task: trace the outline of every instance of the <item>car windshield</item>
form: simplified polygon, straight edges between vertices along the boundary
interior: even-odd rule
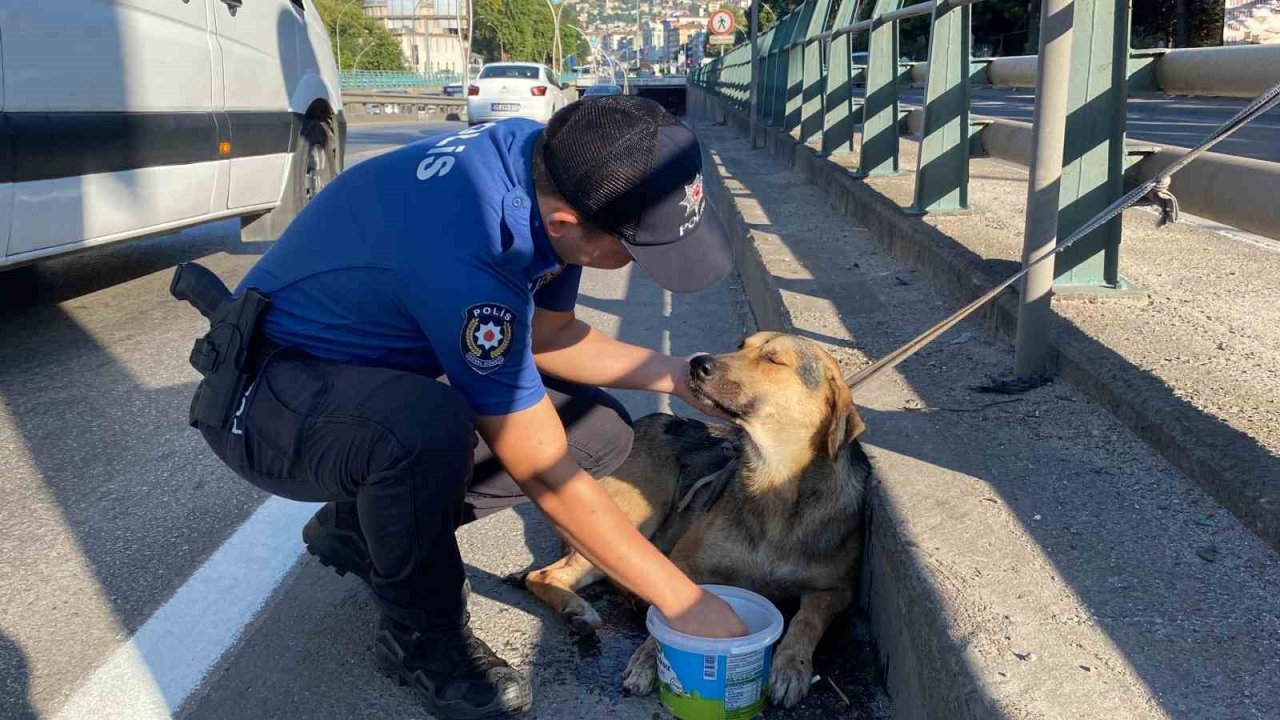
[[[535,80],[538,79],[538,68],[533,66],[489,66],[482,69],[478,79],[508,78],[527,79]]]

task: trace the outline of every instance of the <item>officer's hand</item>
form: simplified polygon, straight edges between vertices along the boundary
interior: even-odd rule
[[[701,355],[707,355],[708,353],[699,352],[685,358],[682,373],[676,377],[676,385],[673,394],[698,411],[710,416],[728,420],[729,416],[722,412],[713,405],[706,402],[694,395],[690,387],[691,374],[691,367],[688,362]]]
[[[749,634],[749,630],[729,604],[712,593],[702,590],[700,595],[693,605],[683,612],[667,617],[674,630],[698,637],[715,638],[741,637]]]

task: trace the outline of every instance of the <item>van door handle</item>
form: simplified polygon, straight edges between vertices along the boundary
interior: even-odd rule
[[[219,0],[224,4],[234,11],[236,9],[240,8],[243,4],[243,0]]]

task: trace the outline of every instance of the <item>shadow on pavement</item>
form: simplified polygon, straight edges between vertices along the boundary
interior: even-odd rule
[[[26,655],[20,647],[5,635],[0,632],[0,707],[4,712],[4,717],[14,720],[34,720],[38,717],[29,700],[29,667]]]
[[[111,648],[119,641],[117,627],[132,634],[257,505],[261,494],[246,485],[223,485],[229,476],[185,422],[195,375],[186,364],[186,353],[201,320],[190,310],[193,322],[173,322],[174,314],[187,312],[168,296],[168,267],[185,260],[219,257],[217,268],[227,275],[227,262],[245,268],[250,260],[236,261],[236,255],[257,255],[265,246],[240,244],[237,231],[229,239],[225,226],[217,225],[174,236],[108,247],[6,273],[0,287],[0,398],[8,421],[0,425],[0,438],[13,437],[15,451],[6,454],[8,510],[0,513],[0,525],[13,529],[29,525],[5,560],[27,570],[6,574],[6,601],[42,611],[11,615],[4,626],[12,641],[39,658],[55,683],[84,676],[92,667],[61,661],[69,647],[79,647],[78,660],[94,662]],[[77,598],[57,611],[46,602],[49,593]],[[65,547],[79,557],[57,557],[58,547]],[[58,690],[37,684],[35,695]],[[82,620],[63,623],[58,617],[78,617]]]

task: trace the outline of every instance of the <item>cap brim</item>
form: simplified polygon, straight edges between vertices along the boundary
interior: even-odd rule
[[[728,275],[734,264],[732,245],[724,225],[714,207],[708,202],[704,207],[701,219],[696,229],[676,242],[658,245],[651,244],[641,245],[624,243],[632,256],[657,283],[669,291],[682,293],[703,290],[719,283]]]

